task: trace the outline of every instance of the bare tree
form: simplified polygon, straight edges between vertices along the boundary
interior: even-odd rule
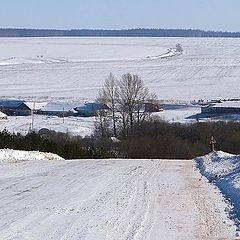
[[[113,128],[114,136],[117,137],[116,122],[117,101],[118,95],[118,86],[117,81],[113,74],[111,72],[108,77],[106,79],[103,87],[100,91],[99,93],[100,101],[102,104],[106,104],[110,109],[112,114]]]
[[[98,100],[101,104],[105,104],[111,109],[111,116],[114,136],[117,137],[117,127],[119,128],[121,125],[121,132],[123,136],[127,136],[132,129],[135,124],[140,125],[144,121],[146,117],[149,113],[145,109],[145,103],[151,103],[155,97],[154,95],[150,94],[148,88],[145,87],[141,78],[137,75],[132,74],[128,73],[123,75],[119,81],[110,73],[105,82],[103,88],[99,92],[98,96]],[[110,118],[105,116],[101,118],[100,115],[100,129],[102,129],[102,135],[109,133],[109,129],[104,129],[107,121],[105,120]]]
[[[134,74],[126,73],[128,74],[124,74],[119,82],[118,97],[118,102],[122,113],[124,113],[124,121],[123,119],[124,128],[125,130],[128,120],[130,125],[130,130],[134,125],[136,123],[140,124],[141,120],[142,122],[146,116],[145,107],[145,102],[154,97],[153,95],[150,95],[148,88],[145,87],[143,82],[139,76]]]
[[[106,115],[104,109],[101,107],[99,111],[99,122],[96,122],[95,127],[95,131],[98,133],[100,129],[101,137],[103,138],[105,137],[107,129],[106,121],[105,116]],[[104,104],[104,99],[103,95],[102,90],[100,90],[97,97],[97,102],[101,105],[102,105]]]
[[[177,43],[176,46],[176,50],[179,52],[183,52],[183,49],[181,44],[179,43]]]

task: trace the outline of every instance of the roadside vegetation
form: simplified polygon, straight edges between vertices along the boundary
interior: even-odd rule
[[[27,150],[29,151],[36,150],[55,153],[66,159],[80,159],[87,158],[91,159],[98,158],[148,158],[153,159],[157,158],[162,159],[190,159],[207,153],[211,151],[210,144],[210,139],[212,135],[217,139],[216,150],[221,150],[236,154],[240,154],[240,123],[236,122],[213,122],[186,124],[170,123],[162,121],[158,119],[152,119],[139,126],[134,126],[131,135],[119,138],[120,142],[113,142],[108,135],[103,137],[96,134],[90,138],[72,137],[66,134],[53,132],[47,136],[41,136],[35,133],[30,133],[25,136],[18,134],[13,134],[6,131],[0,132],[0,148],[8,148],[20,150]]]
[[[240,154],[240,123],[236,122],[210,122],[186,124],[172,123],[164,122],[158,119],[155,119],[144,123],[141,127],[136,126],[133,131],[133,134],[127,138],[123,139],[119,145],[120,151],[124,153],[123,155],[130,158],[155,158],[178,159],[191,159],[195,157],[207,154],[211,151],[210,140],[213,135],[217,141],[216,146],[216,150],[220,150],[236,154]]]
[[[63,133],[58,133],[53,131],[47,136],[42,136],[33,132],[28,134],[24,136],[20,134],[11,133],[5,130],[0,133],[0,148],[7,148],[17,150],[36,151],[49,152],[57,154],[62,157],[66,159],[101,158],[106,158],[110,157],[110,153],[107,150],[107,148],[103,148],[99,145],[98,147],[94,146],[93,141],[89,138],[82,139],[81,137],[72,137],[67,134]]]

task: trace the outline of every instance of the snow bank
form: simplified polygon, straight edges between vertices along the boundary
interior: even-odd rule
[[[216,151],[204,156],[196,158],[196,164],[200,171],[202,175],[206,177],[212,183],[217,186],[225,197],[232,205],[232,209],[226,209],[227,212],[229,212],[230,216],[239,227],[240,231],[240,155],[235,155],[227,153],[220,151]]]
[[[65,160],[59,156],[55,154],[49,153],[45,153],[37,151],[25,151],[6,149],[0,149],[0,163],[9,162],[31,161],[42,160]]]

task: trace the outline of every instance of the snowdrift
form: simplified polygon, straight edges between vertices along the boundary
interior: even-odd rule
[[[6,149],[0,149],[0,163],[13,162],[30,161],[43,160],[47,161],[48,160],[54,160],[52,161],[59,160],[65,160],[59,156],[55,154],[49,153],[45,153],[37,151],[25,151]]]
[[[226,210],[239,228],[240,231],[240,155],[235,155],[227,153],[220,151],[215,151],[205,156],[199,157],[195,159],[197,167],[202,175],[206,177],[210,182],[217,186],[225,197],[232,205],[232,209],[226,209]]]

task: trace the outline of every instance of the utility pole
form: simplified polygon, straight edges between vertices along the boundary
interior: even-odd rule
[[[64,106],[63,108],[63,124],[64,122]]]
[[[215,144],[217,143],[213,135],[210,140],[210,143],[212,151],[215,151]]]
[[[34,102],[32,112],[32,127],[31,125],[32,129],[32,133],[33,132],[34,122],[34,118],[35,104],[35,100]]]

